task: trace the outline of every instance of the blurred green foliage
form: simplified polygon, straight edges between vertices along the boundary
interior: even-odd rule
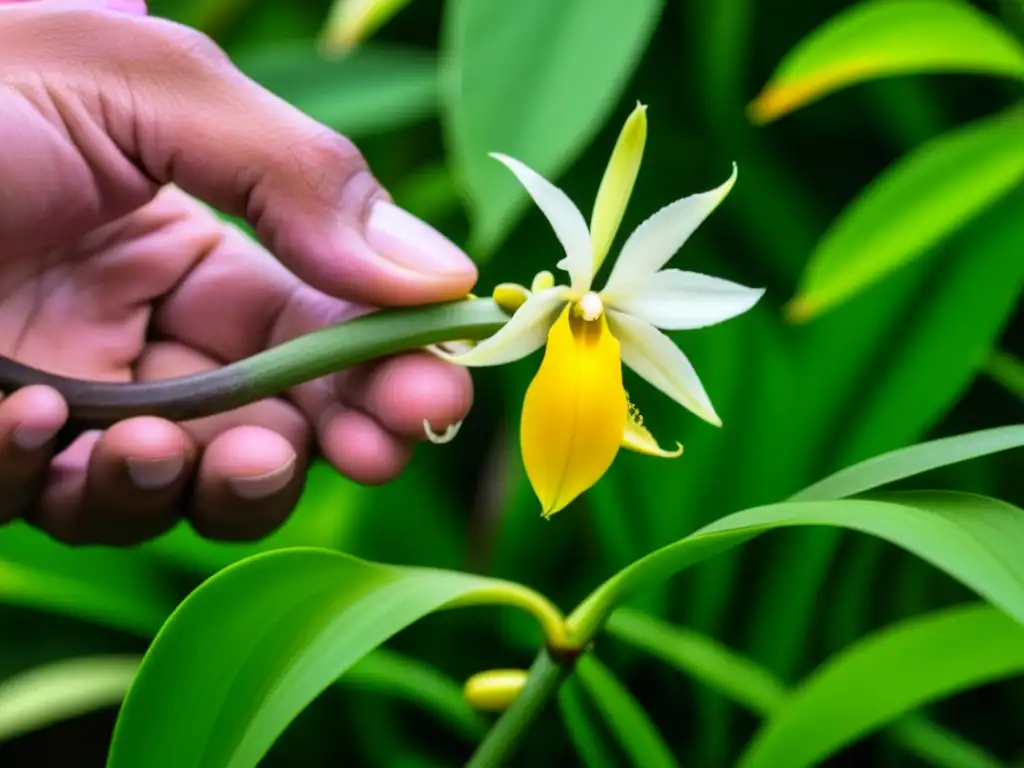
[[[875,212],[862,241],[847,230],[846,260],[881,238],[910,245],[887,271],[806,324],[787,323],[783,308],[797,292],[818,243],[871,183],[961,126],[1008,112],[1022,91],[1015,79],[906,69],[838,91],[769,126],[752,125],[745,110],[795,44],[852,4],[838,0],[792,0],[783,6],[749,0],[413,0],[346,57],[326,56],[317,44],[332,7],[326,0],[151,0],[151,12],[208,31],[248,75],[356,141],[396,200],[466,246],[482,267],[481,290],[549,266],[558,246],[546,223],[486,152],[506,152],[550,176],[579,203],[592,199],[620,125],[638,99],[649,105],[648,149],[623,229],[675,198],[719,184],[733,160],[740,166],[737,187],[675,262],[769,291],[753,312],[723,326],[678,335],[726,425],[716,431],[631,379],[626,386],[657,433],[685,442],[686,454],[670,464],[625,454],[595,488],[550,523],[542,520],[519,461],[517,418],[534,362],[476,372],[477,404],[455,443],[421,448],[405,476],[383,489],[359,488],[320,464],[294,517],[272,537],[251,546],[205,543],[183,525],[158,541],[130,550],[66,549],[19,524],[0,531],[0,726],[0,765],[105,765],[123,675],[180,600],[209,575],[247,555],[296,544],[327,547],[379,562],[460,570],[521,582],[568,609],[621,567],[735,510],[777,502],[844,466],[929,438],[1024,421],[1020,385],[1024,268],[1024,187],[1017,172],[1024,134],[1002,128],[1000,152],[935,165],[896,196],[914,216],[891,201]],[[840,765],[1009,765],[1024,759],[1017,713],[1024,704],[1016,625],[990,608],[954,607],[972,596],[960,582],[886,543],[857,534],[803,528],[776,532],[706,562],[631,603],[661,623],[660,652],[630,638],[629,617],[614,620],[594,659],[563,689],[558,702],[535,726],[514,765],[627,765],[631,756],[670,753],[680,765],[733,766],[782,692],[795,690],[799,707],[829,711],[815,687],[828,675],[857,683],[886,652],[906,666],[865,703],[863,688],[845,697],[864,720],[832,717],[806,738],[780,714],[745,753],[743,765],[778,765],[770,751],[786,737]],[[359,663],[290,725],[263,765],[460,765],[481,735],[482,719],[453,699],[453,683],[488,667],[527,666],[540,636],[528,616],[476,610],[429,616]],[[894,487],[959,488],[1024,505],[1019,450],[942,468]],[[1009,73],[1024,26],[1015,2],[977,2],[976,13],[1008,43],[998,59]],[[928,681],[958,694],[853,745],[869,720],[900,700],[907,712],[925,700]],[[983,687],[966,694],[934,668],[941,661]],[[28,691],[38,696],[14,717],[3,703]],[[977,204],[965,205],[957,184],[971,184]],[[695,672],[677,654],[703,654]],[[692,634],[673,647],[672,624]],[[204,673],[184,666],[176,671],[185,682]],[[1003,540],[1009,559],[1024,541]],[[920,24],[927,27],[927,3],[917,2]],[[63,720],[97,706],[95,715]]]

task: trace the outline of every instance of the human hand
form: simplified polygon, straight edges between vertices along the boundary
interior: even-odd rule
[[[477,280],[469,258],[435,230],[392,205],[352,143],[303,115],[241,75],[219,49],[199,33],[163,20],[37,1],[0,8],[0,354],[51,372],[91,380],[124,381],[170,378],[218,366],[375,307],[420,304],[461,298]],[[424,353],[414,353],[345,371],[226,414],[179,425],[149,416],[126,420],[101,433],[87,433],[55,456],[53,439],[66,420],[67,406],[53,389],[29,386],[0,400],[0,521],[20,516],[65,542],[131,544],[160,534],[184,515],[205,537],[231,539],[261,537],[283,521],[298,499],[313,444],[338,469],[360,483],[383,483],[401,472],[426,417],[436,430],[464,417],[472,398],[469,375]],[[262,247],[220,220],[188,195],[249,221]]]

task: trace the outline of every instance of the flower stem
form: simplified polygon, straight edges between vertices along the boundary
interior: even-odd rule
[[[510,758],[530,726],[540,714],[550,697],[558,688],[571,671],[572,663],[560,663],[555,661],[545,647],[538,654],[530,670],[526,684],[513,703],[501,716],[481,743],[467,764],[465,768],[497,768]]]

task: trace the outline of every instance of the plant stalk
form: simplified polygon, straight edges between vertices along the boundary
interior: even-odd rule
[[[496,768],[503,765],[513,754],[530,726],[540,714],[550,698],[570,673],[573,664],[556,662],[544,647],[538,654],[529,671],[527,682],[510,707],[502,714],[466,764],[466,768]]]

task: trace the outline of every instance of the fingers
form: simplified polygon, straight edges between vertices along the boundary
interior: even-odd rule
[[[104,433],[87,433],[55,457],[39,500],[26,514],[26,519],[62,541],[75,544],[98,543],[121,545],[133,544],[153,537],[172,527],[177,520],[198,453],[195,443],[178,425],[156,418],[141,417],[116,424]]]
[[[162,184],[173,183],[224,211],[247,218],[270,251],[307,283],[332,295],[372,305],[409,305],[455,299],[468,293],[476,279],[475,267],[462,251],[428,225],[391,204],[352,143],[301,113],[242,75],[209,39],[197,32],[163,20],[118,14],[49,9],[30,5],[0,8],[0,70],[30,72],[33,77],[13,78],[15,89],[0,106],[5,116],[0,145],[14,147],[0,159],[0,177],[21,191],[11,210],[4,210],[0,230],[18,226],[23,234],[35,231],[24,223],[46,221],[42,214],[60,211],[64,220],[79,215],[81,225],[99,209],[112,217],[138,206]],[[54,108],[52,92],[71,102]]]
[[[302,492],[305,471],[291,443],[275,432],[261,427],[245,426],[230,430],[215,438],[206,449],[198,476],[190,517],[196,530],[207,538],[230,540],[244,540],[257,538],[277,528],[296,505]]]
[[[22,514],[36,498],[46,476],[55,437],[67,419],[67,405],[58,393],[48,387],[35,386],[21,389],[0,401],[0,523],[6,522]]]
[[[399,475],[411,456],[412,449],[410,441],[401,439],[390,433],[370,416],[360,411],[335,404],[324,410],[318,429],[318,441],[325,458],[347,477],[366,485],[377,485],[388,481]]]
[[[424,419],[436,433],[442,432],[449,426],[464,419],[472,405],[473,395],[470,374],[466,369],[448,364],[428,353],[410,353],[344,372],[338,376],[337,387],[340,398],[371,415],[386,429],[394,435],[408,439],[425,439]]]
[[[413,443],[426,439],[424,419],[436,433],[465,418],[472,404],[472,388],[468,371],[449,365],[426,353],[411,353],[343,372],[334,378],[334,388],[303,388],[298,397],[313,413],[314,423],[318,424],[318,440],[324,456],[345,475],[363,484],[379,484],[392,479],[400,473],[411,456]]]
[[[54,460],[39,499],[28,507],[26,520],[60,540],[73,544],[131,545],[158,536],[186,516],[201,535],[214,539],[241,540],[261,538],[281,524],[297,503],[303,487],[305,464],[288,440],[267,428],[252,426],[236,427],[218,435],[202,450],[181,426],[150,416],[120,422],[101,434],[95,432],[84,435]]]
[[[205,447],[189,503],[183,511],[198,532],[207,538],[227,540],[248,540],[262,537],[277,528],[295,506],[301,493],[309,456],[310,429],[305,419],[294,406],[281,399],[267,399],[226,413],[189,422],[183,426],[192,437]],[[137,376],[142,380],[165,379],[211,369],[219,365],[215,360],[181,344],[167,342],[150,345],[137,365]]]

